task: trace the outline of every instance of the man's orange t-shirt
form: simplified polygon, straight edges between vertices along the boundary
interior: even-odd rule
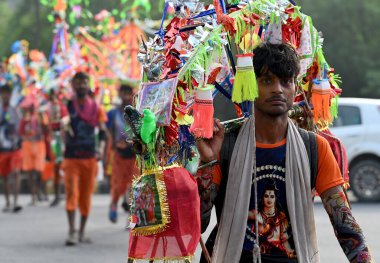
[[[315,188],[318,194],[321,195],[325,191],[333,187],[345,184],[339,168],[332,151],[326,139],[319,135],[316,135],[316,139],[318,151],[318,170]],[[213,182],[219,185],[221,182],[222,177],[222,173],[219,165],[216,165],[214,171]],[[286,144],[286,139],[280,142],[275,144],[267,144],[257,143],[257,147],[264,148],[274,148]]]

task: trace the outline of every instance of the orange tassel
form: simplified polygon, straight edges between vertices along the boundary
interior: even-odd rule
[[[213,126],[214,122],[213,119],[214,115],[214,111],[212,95],[212,91],[209,88],[205,90],[201,89],[196,90],[196,96],[193,108],[193,113],[194,121],[190,128],[190,130],[196,138],[212,138],[213,134]],[[208,87],[213,86],[211,85],[207,85]]]
[[[312,94],[311,101],[312,99],[314,118],[315,122],[319,122],[319,121],[332,123],[332,118],[330,112],[330,86],[328,80],[323,80],[318,82],[314,81],[312,88]]]

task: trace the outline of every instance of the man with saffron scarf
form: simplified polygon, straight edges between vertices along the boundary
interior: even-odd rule
[[[249,117],[239,130],[225,134],[223,126],[216,119],[213,139],[205,139],[196,141],[203,167],[198,173],[202,207],[201,216],[203,231],[207,227],[213,205],[215,203],[218,223],[206,244],[212,256],[212,262],[222,263],[253,262],[319,263],[319,257],[312,200],[314,191],[318,192],[329,216],[338,241],[349,261],[367,263],[373,261],[363,233],[352,214],[342,187],[344,181],[328,142],[321,136],[298,129],[288,117],[288,111],[292,107],[295,94],[296,78],[300,69],[298,56],[293,48],[286,44],[263,44],[254,50],[253,64],[258,84],[259,97],[254,101],[254,116]],[[264,204],[270,209],[264,210],[260,204]],[[267,184],[276,185],[276,187],[266,188]],[[218,157],[221,165],[214,165]],[[317,156],[316,160],[308,155]]]
[[[97,159],[101,159],[104,151],[106,136],[105,122],[107,121],[107,117],[105,113],[89,95],[89,76],[83,72],[77,72],[72,79],[72,87],[76,96],[72,100],[68,102],[67,107],[70,118],[70,122],[65,128],[65,150],[64,159],[62,166],[65,176],[64,176],[66,199],[66,206],[69,228],[69,234],[65,244],[69,246],[75,245],[77,241],[84,243],[91,243],[91,240],[85,236],[85,227],[90,212],[91,204],[91,197],[94,189],[97,172]],[[75,210],[79,207],[81,216],[78,237],[75,227]],[[99,144],[95,143],[98,129]]]

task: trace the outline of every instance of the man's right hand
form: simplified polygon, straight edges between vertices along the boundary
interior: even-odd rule
[[[210,139],[203,139],[197,140],[196,144],[198,151],[200,155],[200,160],[205,163],[207,163],[214,160],[217,160],[223,143],[225,130],[223,126],[218,119],[214,119],[214,124],[213,137]]]

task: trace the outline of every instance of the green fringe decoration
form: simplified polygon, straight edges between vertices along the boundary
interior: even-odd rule
[[[237,4],[241,1],[239,0],[228,0],[226,1],[230,4]]]
[[[241,103],[244,101],[254,101],[258,96],[258,86],[255,73],[253,67],[245,67],[243,68],[237,68],[237,71],[235,77],[233,89],[232,94],[232,101],[237,103]]]
[[[340,76],[338,75],[340,74],[333,74],[328,78],[330,78],[330,82],[336,87],[340,88],[340,84],[342,84],[342,81]]]
[[[193,71],[199,68],[203,68],[205,71],[205,75],[207,75],[207,71],[211,64],[213,57],[215,53],[220,57],[224,48],[219,35],[222,31],[223,27],[222,25],[218,25],[206,38],[203,42],[196,47],[192,55],[185,64],[180,70],[178,74],[177,78],[187,84],[188,91],[191,95],[194,90],[192,83],[192,77]],[[182,88],[176,88],[176,96],[180,95],[184,100],[185,92]],[[206,50],[208,46],[212,46],[213,50],[212,52],[207,52]]]
[[[146,71],[143,71],[142,82],[142,83],[147,82],[149,81],[146,73],[144,72]]]
[[[322,68],[326,66],[327,64],[327,63],[324,56],[322,48],[318,48],[317,53],[317,61],[320,67]]]
[[[242,19],[242,15],[241,15],[235,18],[235,26],[236,30],[235,37],[235,44],[238,45],[239,45],[243,37],[247,31],[247,27],[248,27],[246,22]]]
[[[144,156],[144,161],[143,165],[144,169],[151,169],[157,166],[157,162],[155,154],[155,143],[149,143],[151,144],[147,144],[148,149],[148,153]]]
[[[333,118],[334,119],[338,117],[338,102],[339,96],[337,95],[331,100],[330,113]]]

